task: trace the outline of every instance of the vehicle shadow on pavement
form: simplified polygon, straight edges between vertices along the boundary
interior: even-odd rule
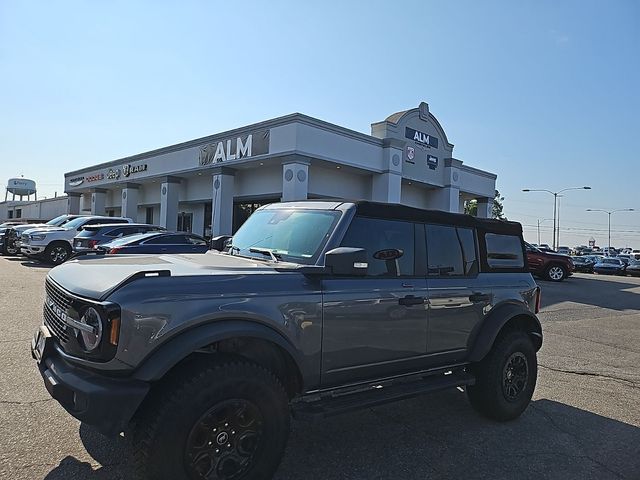
[[[588,305],[620,311],[625,310],[640,310],[640,281],[628,279],[629,277],[601,275],[590,275],[586,276],[573,276],[562,282],[558,283],[536,279],[542,290],[542,309],[564,302],[571,297],[571,303]]]
[[[17,257],[5,257],[7,260],[15,262],[21,262],[22,266],[33,268],[45,268],[49,269],[53,267],[45,263],[39,262],[41,261],[29,259],[21,256]]]
[[[274,480],[392,479],[411,480],[463,478],[512,479],[637,479],[640,465],[637,447],[640,443],[640,428],[547,399],[536,400],[517,421],[502,423],[490,421],[476,415],[461,392],[451,391],[379,407],[314,423],[295,421],[284,459]],[[83,425],[80,434],[87,451],[102,466],[94,470],[90,464],[68,456],[46,476],[46,480],[79,479],[131,479],[128,449],[124,438],[107,439]]]

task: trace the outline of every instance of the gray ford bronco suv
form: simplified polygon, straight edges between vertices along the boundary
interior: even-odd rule
[[[47,277],[44,322],[34,337],[31,348],[48,391],[71,415],[108,435],[123,432],[132,439],[136,475],[152,479],[269,479],[275,472],[287,443],[290,416],[322,417],[448,388],[464,387],[471,405],[485,416],[502,421],[517,418],[530,403],[537,377],[536,353],[542,345],[542,328],[536,316],[541,294],[527,267],[521,224],[373,202],[306,201],[268,205],[257,210],[221,251],[197,255],[99,255],[77,258],[51,270]]]

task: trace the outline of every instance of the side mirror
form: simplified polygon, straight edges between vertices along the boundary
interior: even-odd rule
[[[223,251],[228,241],[231,240],[232,236],[228,235],[220,235],[222,236],[217,236],[212,238],[210,244],[210,248],[219,251]]]
[[[368,269],[368,264],[366,251],[362,248],[344,247],[338,247],[325,253],[325,267],[329,268],[334,275],[357,276],[366,276]]]

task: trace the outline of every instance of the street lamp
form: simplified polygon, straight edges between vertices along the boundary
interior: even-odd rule
[[[624,209],[620,209],[611,211],[609,211],[602,209],[588,209],[585,211],[592,212],[603,212],[608,214],[608,255],[611,255],[611,214],[617,212],[630,211],[634,211],[634,209],[632,208],[628,208]]]
[[[556,229],[557,207],[557,198],[560,193],[571,190],[589,190],[592,188],[589,186],[585,186],[581,187],[574,187],[566,188],[556,192],[544,189],[523,189],[522,192],[545,192],[554,195],[554,214],[553,241],[553,250],[556,250]]]
[[[538,219],[537,222],[537,226],[538,242],[538,246],[542,245],[541,244],[540,229],[541,222],[542,224],[544,221],[553,220],[549,218],[544,218],[546,219]]]

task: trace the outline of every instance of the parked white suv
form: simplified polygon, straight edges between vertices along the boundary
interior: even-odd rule
[[[55,228],[36,228],[27,230],[22,233],[20,240],[20,247],[21,251],[24,255],[41,258],[50,263],[56,265],[61,264],[69,258],[72,252],[72,243],[73,239],[82,228],[87,225],[93,225],[107,223],[132,223],[132,219],[121,217],[93,216],[83,216],[70,221],[66,223],[61,227]]]

